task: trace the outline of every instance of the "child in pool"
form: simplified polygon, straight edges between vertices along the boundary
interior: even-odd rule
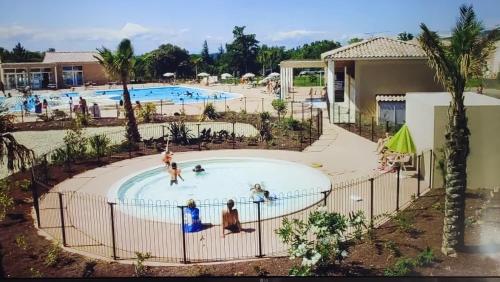
[[[167,150],[163,152],[162,153],[162,160],[165,164],[167,168],[170,167],[172,160],[173,152],[168,150]]]
[[[202,166],[198,164],[198,166],[197,164],[193,170],[193,173],[194,171],[196,175],[198,175],[202,173],[203,172],[205,172],[205,169],[201,167]]]
[[[169,168],[169,173],[171,177],[170,184],[171,187],[174,184],[178,184],[178,176],[181,180],[185,181],[184,180],[181,175],[181,169],[176,166],[178,165],[174,162],[173,162],[170,169]]]

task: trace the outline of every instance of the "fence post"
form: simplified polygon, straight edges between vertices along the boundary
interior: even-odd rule
[[[247,108],[246,97],[244,97],[244,108],[246,114],[247,112]]]
[[[262,112],[265,112],[264,105],[264,98],[261,98],[261,100]]]
[[[165,125],[160,126],[162,127],[162,140],[165,141],[164,138],[165,140]]]
[[[429,184],[428,188],[431,188],[432,184],[432,173],[433,175],[432,169],[433,165],[432,167],[433,157],[433,151],[434,150],[430,149],[429,168]]]
[[[374,139],[374,116],[372,116],[371,119],[371,140],[373,143]]]
[[[421,159],[421,155],[418,155],[417,158],[417,197],[421,196],[420,195],[420,185],[421,173],[420,169]]]
[[[183,244],[183,261],[180,261],[185,264],[189,263],[188,262],[187,260],[186,245],[186,241],[184,229],[185,222],[184,219],[184,210],[185,206],[179,206],[177,207],[181,209],[181,228]]]
[[[113,254],[112,256],[115,261],[117,259],[116,250],[116,243],[115,234],[114,215],[114,207],[115,203],[109,202],[108,201],[108,205],[110,206],[110,214],[112,239],[112,250]]]
[[[182,112],[185,112],[184,105],[184,99],[182,99]]]
[[[262,251],[262,247],[261,228],[261,220],[260,205],[262,201],[255,201],[253,202],[257,204],[257,213],[258,227],[257,225],[258,231],[258,255],[255,257],[263,257]]]
[[[304,122],[304,110],[305,112],[304,106],[304,102],[301,103],[302,107],[302,122]]]
[[[24,123],[24,115],[23,114],[24,110],[24,106],[22,106],[21,109],[21,122]]]
[[[160,115],[163,115],[162,106],[163,108],[163,101],[161,98],[160,103]]]
[[[227,97],[224,97],[224,110],[226,113],[227,109]]]
[[[290,107],[291,105],[290,110],[291,108],[290,115],[290,116],[293,120],[293,101],[290,101]]]
[[[374,179],[373,177],[369,179],[370,183],[370,225],[373,226],[374,212]]]
[[[117,120],[119,117],[119,108],[118,103],[115,103],[117,116]]]
[[[399,203],[400,187],[400,171],[401,169],[399,165],[397,168],[397,180],[396,202],[396,211],[399,211]]]
[[[38,194],[36,184],[36,180],[35,176],[34,169],[32,166],[31,173],[31,186],[30,184],[33,199],[34,207],[36,215],[37,223],[38,228],[41,228],[40,217],[40,211],[39,207]]]
[[[232,131],[233,141],[232,148],[235,149],[235,123],[233,120],[232,125]]]
[[[323,205],[326,206],[327,204],[327,193],[330,191],[321,191],[321,192],[323,195]]]
[[[338,121],[336,122],[340,123],[340,107],[338,104],[337,108],[338,116]]]
[[[359,134],[361,137],[362,129],[362,124],[361,119],[362,115],[360,111],[358,117],[358,122]]]
[[[67,171],[69,175],[71,171],[71,152],[69,144],[66,144],[66,161]]]
[[[58,192],[59,201],[60,219],[62,236],[62,240],[63,246],[67,246],[66,238],[65,225],[64,219],[63,202],[63,194],[60,192]]]
[[[389,121],[386,121],[385,126],[385,132],[388,132],[389,130]]]
[[[317,133],[317,137],[319,140],[321,133],[321,131],[320,126],[321,128],[320,121],[321,123],[320,116],[320,111],[322,110],[318,109],[317,110],[317,125],[318,129]]]
[[[201,152],[201,146],[200,131],[200,123],[197,123],[197,132],[198,136],[197,134],[198,138],[198,148]]]

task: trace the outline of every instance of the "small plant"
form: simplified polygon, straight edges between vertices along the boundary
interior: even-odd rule
[[[193,135],[191,134],[191,130],[187,128],[187,127],[183,121],[179,121],[181,122],[171,122],[168,127],[170,134],[172,138],[172,142],[176,144],[180,144],[185,145],[190,143],[190,139],[192,139]]]
[[[90,114],[84,114],[77,112],[76,113],[76,117],[75,122],[81,126],[86,127],[84,126],[89,126],[91,122],[91,118]]]
[[[31,181],[27,179],[23,179],[23,180],[18,181],[17,180],[15,185],[18,187],[20,187],[21,191],[26,192],[30,191],[31,183]]]
[[[287,117],[289,118],[284,118],[281,122],[282,126],[286,129],[289,130],[298,131],[303,129],[302,124],[301,122],[297,120],[292,118],[293,117]]]
[[[147,275],[149,269],[148,267],[144,265],[144,261],[150,258],[151,258],[151,254],[149,252],[144,254],[140,252],[135,252],[137,258],[136,259],[136,264],[134,264],[135,275],[138,277],[143,277]]]
[[[87,278],[92,277],[95,271],[95,267],[97,264],[97,262],[93,260],[91,260],[85,262],[84,271],[83,269],[82,277]]]
[[[390,240],[384,243],[384,248],[388,249],[391,254],[391,256],[395,257],[399,257],[401,256],[401,252],[400,250],[394,241]]]
[[[284,100],[280,99],[274,99],[271,104],[274,109],[278,114],[278,120],[280,120],[281,115],[285,115],[287,110],[287,106]]]
[[[259,130],[260,136],[262,141],[268,142],[272,140],[273,138],[272,129],[273,125],[271,123],[270,119],[270,115],[268,112],[264,112],[260,114],[260,123]]]
[[[416,265],[419,266],[427,266],[432,265],[432,264],[436,259],[436,258],[431,248],[430,247],[426,247],[426,249],[419,254],[416,259]]]
[[[94,155],[97,157],[97,161],[100,162],[100,158],[104,157],[107,153],[108,147],[111,141],[106,135],[102,134],[98,135],[95,135],[89,138],[89,143]]]
[[[257,275],[258,276],[266,276],[270,273],[269,272],[259,265],[255,265],[253,268],[255,272]]]
[[[63,139],[66,146],[66,153],[68,158],[72,161],[83,159],[85,157],[87,148],[87,138],[85,137],[85,133],[81,126],[81,122],[77,119],[73,124],[69,130],[67,130]]]
[[[205,107],[203,112],[203,116],[211,120],[215,120],[215,119],[219,118],[219,114],[217,113],[215,108],[213,104],[214,103],[207,103]]]
[[[401,212],[390,218],[395,222],[398,230],[408,233],[414,231],[413,225],[414,221],[414,217],[409,213]]]
[[[354,230],[353,234],[355,239],[359,241],[360,239],[361,241],[362,237],[363,230],[367,228],[366,223],[365,224],[366,219],[364,214],[363,211],[358,211],[356,212],[351,212],[349,215],[349,221],[354,229]]]
[[[29,269],[30,273],[30,277],[33,278],[40,278],[42,277],[42,273],[38,270],[32,267]]]
[[[15,240],[16,244],[19,248],[23,250],[27,250],[28,246],[28,244],[24,235],[21,234],[21,235],[16,236]]]
[[[469,227],[475,224],[476,222],[477,224],[477,220],[472,216],[470,216],[466,218],[465,219],[464,223],[466,227]]]
[[[60,260],[61,248],[57,243],[53,243],[51,247],[50,247],[46,258],[45,259],[45,264],[48,266],[52,267],[56,265],[59,261]]]
[[[393,266],[386,269],[385,268],[384,275],[387,276],[405,276],[411,273],[413,270],[415,266],[415,262],[413,259],[407,258],[402,258],[397,260]]]
[[[156,110],[156,106],[154,103],[148,102],[138,111],[138,118],[142,119],[145,123],[148,123],[152,121],[155,114],[156,114],[157,108]]]
[[[440,204],[442,203],[439,202],[434,203],[431,207],[434,209],[434,210],[442,212],[444,211],[444,206]]]
[[[14,206],[14,202],[13,198],[9,195],[9,190],[8,181],[4,180],[1,180],[0,185],[0,221],[2,221],[5,217],[6,216],[8,211]]]

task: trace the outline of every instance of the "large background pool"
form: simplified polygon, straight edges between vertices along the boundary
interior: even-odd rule
[[[197,202],[202,220],[210,218],[210,223],[218,224],[221,211],[228,199],[233,199],[236,203],[242,221],[249,221],[256,220],[256,205],[250,197],[250,188],[257,183],[278,198],[270,204],[262,204],[262,218],[275,217],[303,209],[321,200],[322,196],[320,192],[330,189],[330,181],[328,177],[318,170],[308,166],[292,162],[271,159],[255,158],[219,158],[180,162],[179,165],[182,170],[182,176],[186,181],[179,180],[179,184],[170,186],[170,177],[163,166],[144,171],[121,181],[112,188],[108,194],[109,201],[118,202],[117,206],[121,211],[134,216],[168,222],[180,222],[177,205],[185,205],[188,199],[193,199]],[[206,171],[198,176],[192,170],[198,163],[204,167]]]
[[[203,103],[204,101],[213,102],[228,100],[240,97],[239,94],[180,86],[173,86],[133,89],[132,85],[129,91],[133,104],[136,101],[145,102],[158,101],[162,100],[166,103],[180,104]],[[95,102],[100,105],[114,105],[119,102],[122,97],[123,90],[119,89],[112,90],[84,91],[84,93],[74,92],[61,93],[59,92],[37,92],[36,94],[40,100],[46,99],[49,105],[49,110],[54,109],[58,109],[69,110],[70,102],[77,104],[81,95],[87,100],[87,106]],[[17,112],[21,111],[24,98],[19,96],[15,96],[10,98],[0,97],[0,106],[4,107],[11,112]],[[28,99],[28,108],[30,112],[34,112],[35,106],[35,95],[31,95]]]

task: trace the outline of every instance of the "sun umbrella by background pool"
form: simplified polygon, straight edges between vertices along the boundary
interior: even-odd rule
[[[394,152],[401,153],[414,153],[416,152],[416,148],[411,136],[410,132],[406,124],[404,124],[400,129],[394,136],[389,139],[385,145],[388,149]]]
[[[227,79],[232,77],[232,75],[228,73],[223,73],[221,76],[222,79]]]
[[[198,76],[201,77],[207,77],[211,75],[205,72],[201,72],[203,73],[199,73]]]
[[[267,77],[269,78],[278,77],[280,76],[280,73],[272,72],[274,73],[270,73]]]
[[[256,76],[252,73],[247,73],[243,75],[242,78],[245,79],[252,78]]]
[[[175,76],[175,74],[170,72],[166,72],[168,73],[164,73],[163,76],[166,77],[171,77]]]

